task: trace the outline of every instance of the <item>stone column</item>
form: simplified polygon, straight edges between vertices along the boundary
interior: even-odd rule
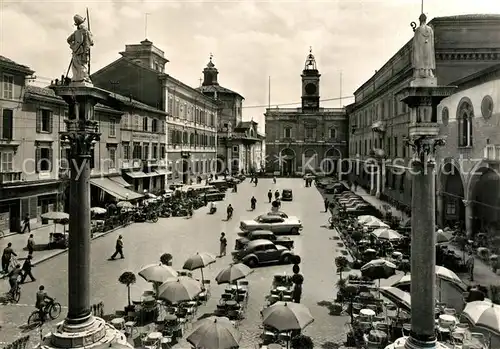
[[[463,200],[463,202],[465,209],[465,224],[466,232],[468,237],[471,237],[473,233],[473,209],[472,202],[469,200]]]
[[[436,201],[437,223],[440,227],[444,228],[445,220],[444,201],[443,194],[439,189],[436,194]]]
[[[376,181],[376,190],[375,194],[377,198],[380,198],[382,182],[382,169],[380,165],[378,164],[377,163]]]
[[[368,164],[370,171],[369,169],[370,177],[370,195],[375,195],[376,191],[376,172],[373,165],[371,163],[369,166]]]
[[[94,107],[97,103],[107,99],[110,95],[105,91],[98,89],[87,83],[60,85],[50,86],[55,90],[56,94],[65,100],[69,108],[69,118],[66,122],[67,126],[66,131],[61,132],[61,140],[69,141],[71,145],[70,205],[70,229],[68,249],[68,312],[65,321],[57,327],[56,331],[45,337],[41,344],[41,348],[108,348],[113,341],[122,345],[130,347],[127,343],[125,336],[109,325],[102,319],[92,315],[90,303],[90,277],[91,255],[90,220],[90,165],[91,153],[94,143],[99,141],[98,124],[94,119]]]
[[[435,341],[435,234],[435,197],[434,164],[426,159],[422,161],[414,161],[412,168],[413,173],[412,180],[412,214],[411,221],[412,225],[411,256],[411,276],[412,280],[411,297],[411,331],[410,340],[420,348],[422,343],[430,343]],[[421,147],[422,143],[416,146]]]
[[[227,161],[226,168],[231,176],[232,171],[232,147],[230,143],[228,143],[226,147],[226,163]]]

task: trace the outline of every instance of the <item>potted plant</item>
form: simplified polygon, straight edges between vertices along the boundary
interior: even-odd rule
[[[296,336],[291,339],[291,348],[294,349],[312,349],[314,348],[314,344],[311,338],[312,337],[306,336],[301,334],[301,335]]]
[[[165,253],[161,255],[160,260],[161,263],[168,266],[172,266],[173,255],[172,257],[172,255],[168,253]]]
[[[337,268],[337,273],[338,271],[340,275],[340,279],[342,279],[342,273],[347,270],[348,266],[349,263],[347,258],[344,256],[339,256],[335,258],[335,264]]]
[[[119,278],[118,280],[119,282],[127,287],[128,295],[128,305],[129,306],[125,307],[125,312],[127,313],[135,310],[135,306],[131,304],[131,295],[130,291],[131,285],[135,283],[136,281],[136,277],[134,273],[129,271],[125,271],[127,272],[122,273]]]

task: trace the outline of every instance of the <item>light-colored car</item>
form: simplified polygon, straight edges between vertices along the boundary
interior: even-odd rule
[[[294,220],[298,220],[300,221],[298,217],[294,216],[288,216],[285,212],[281,211],[270,211],[266,213],[258,216],[253,220],[257,220],[262,216],[278,216],[284,218],[288,218]]]
[[[261,215],[256,218],[257,219],[251,220],[240,221],[240,229],[244,232],[248,232],[256,230],[267,230],[272,231],[276,235],[288,235],[286,234],[298,235],[303,228],[301,221],[295,217],[290,217],[286,218],[276,215]]]

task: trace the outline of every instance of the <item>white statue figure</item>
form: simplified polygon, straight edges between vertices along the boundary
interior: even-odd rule
[[[412,66],[414,70],[414,78],[434,78],[434,71],[436,68],[434,42],[434,33],[432,28],[426,24],[427,17],[422,13],[419,18],[420,23],[419,27],[414,28],[413,49]]]
[[[88,70],[88,65],[90,58],[90,47],[93,46],[92,34],[91,33],[84,24],[85,19],[79,15],[74,15],[74,23],[77,28],[68,38],[67,41],[72,51],[72,59],[71,63],[72,73],[72,82],[84,82],[91,83]]]

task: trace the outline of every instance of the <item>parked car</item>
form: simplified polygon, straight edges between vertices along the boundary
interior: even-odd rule
[[[242,249],[251,241],[262,239],[268,240],[272,242],[277,245],[280,245],[292,250],[294,246],[294,241],[287,237],[281,237],[276,236],[273,232],[265,230],[257,230],[247,233],[246,237],[238,238],[235,243],[235,250],[239,250]]]
[[[215,201],[222,201],[226,198],[225,197],[226,194],[214,188],[206,191],[206,198],[208,202]]]
[[[292,201],[293,199],[293,194],[292,189],[284,189],[282,190],[281,199],[283,201]]]
[[[256,220],[262,216],[278,216],[283,218],[287,218],[296,220],[300,220],[295,216],[288,216],[285,212],[281,211],[270,211],[257,217],[254,219]]]
[[[246,220],[240,222],[240,229],[245,232],[248,232],[256,230],[268,230],[273,232],[274,234],[279,235],[293,234],[294,235],[300,234],[300,232],[303,228],[301,221],[295,217],[291,218],[292,217],[285,218],[275,215],[262,215],[253,220]]]
[[[259,239],[251,241],[241,250],[233,252],[233,261],[243,263],[252,268],[265,264],[277,263],[290,264],[292,259],[293,254],[290,250],[283,246],[275,244],[269,240]]]
[[[222,192],[227,190],[229,186],[228,182],[226,180],[222,179],[219,179],[210,181],[209,182],[208,184],[214,187],[220,191]]]
[[[308,173],[304,175],[303,178],[304,180],[309,179],[313,179],[313,181],[316,177],[316,176],[310,173]]]

